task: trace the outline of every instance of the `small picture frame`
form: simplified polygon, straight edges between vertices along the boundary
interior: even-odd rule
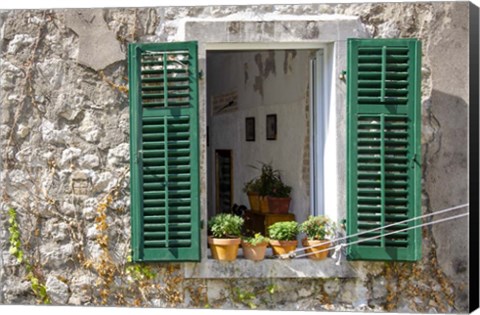
[[[245,131],[246,141],[255,141],[255,118],[253,117],[246,117],[245,120]]]
[[[266,139],[269,140],[276,140],[277,138],[277,115],[275,114],[270,114],[266,116]]]

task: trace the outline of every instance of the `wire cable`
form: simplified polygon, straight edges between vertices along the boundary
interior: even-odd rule
[[[458,215],[454,216],[429,222],[419,225],[399,230],[368,238],[351,242],[349,243],[344,244],[340,244],[336,246],[333,246],[327,249],[320,250],[310,253],[299,255],[294,255],[294,258],[299,258],[326,251],[337,247],[338,246],[344,247],[371,240],[397,233],[402,232],[409,230],[439,223],[470,215],[467,213]],[[292,253],[290,253],[286,255],[290,255]]]
[[[416,220],[423,218],[440,214],[460,209],[469,206],[469,203],[464,204],[448,208],[437,211],[408,219],[380,227],[346,236],[327,241],[312,246],[299,248],[289,253],[300,251],[317,247],[321,246],[325,244],[338,241],[343,240],[357,236],[388,228],[397,225]]]
[[[350,243],[336,245],[325,249],[319,250],[313,252],[300,255],[295,255],[296,252],[320,246],[327,243],[333,242],[372,232],[373,231],[383,229],[389,226],[394,226],[403,222],[400,222],[382,227],[340,238],[329,241],[324,242],[320,244],[308,247],[300,248],[290,252],[287,254],[278,255],[274,256],[282,259],[291,258],[299,258],[331,250],[338,247],[345,247],[367,241],[394,234],[410,230],[451,220],[470,215],[468,213],[452,216],[445,218],[436,220],[411,227],[406,228],[382,234],[372,237],[360,240],[350,242]],[[463,207],[466,205],[462,205],[450,208],[439,211],[407,220],[404,221],[410,221],[425,217],[442,213]]]

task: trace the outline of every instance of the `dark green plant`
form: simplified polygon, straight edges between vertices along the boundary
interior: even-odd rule
[[[243,192],[247,194],[250,193],[259,193],[261,189],[261,183],[259,179],[260,178],[254,178],[244,184],[243,191]]]
[[[229,214],[218,214],[209,220],[208,226],[212,234],[215,238],[236,238],[240,237],[242,228],[244,222],[243,218],[235,215]]]
[[[269,196],[274,197],[285,198],[289,197],[292,189],[291,187],[284,184],[281,178],[280,171],[273,168],[272,163],[264,163],[260,162],[261,164],[260,172],[261,172],[260,176],[253,179],[246,183],[243,190],[246,193],[257,193],[262,196]],[[259,169],[254,166],[250,166],[256,169]]]
[[[306,234],[307,238],[310,240],[323,240],[329,237],[334,236],[335,228],[334,223],[330,219],[325,216],[310,216],[307,220],[300,225],[300,231]]]
[[[269,191],[267,195],[272,197],[283,198],[288,198],[290,195],[292,189],[291,187],[286,185],[281,181],[281,180],[279,176],[277,180],[272,183],[272,187],[270,191]]]
[[[298,235],[299,231],[298,223],[295,221],[287,221],[285,222],[278,222],[270,226],[268,229],[270,239],[281,241],[291,241],[296,240],[296,236]]]
[[[268,243],[270,239],[264,236],[259,233],[256,233],[254,237],[247,237],[242,240],[246,243],[252,244],[250,245],[256,246],[263,243]]]

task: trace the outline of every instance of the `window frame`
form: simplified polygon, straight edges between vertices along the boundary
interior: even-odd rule
[[[168,41],[198,41],[199,48],[198,55],[200,72],[206,73],[206,50],[229,48],[236,51],[241,46],[247,45],[252,49],[264,47],[268,49],[297,47],[298,49],[305,48],[316,48],[320,45],[329,45],[333,48],[331,78],[332,82],[330,101],[332,108],[337,114],[338,121],[346,121],[342,111],[345,107],[346,95],[342,83],[337,80],[341,70],[345,69],[346,49],[345,42],[348,37],[363,38],[371,37],[358,17],[350,16],[338,16],[333,19],[322,16],[305,15],[293,18],[288,16],[267,20],[260,16],[245,20],[219,19],[215,20],[199,18],[197,19],[185,18],[175,21],[181,31],[168,38]],[[223,277],[219,274],[207,276],[200,271],[217,263],[213,260],[207,258],[206,236],[207,200],[207,194],[204,188],[208,186],[206,169],[207,163],[205,151],[207,127],[205,123],[206,113],[206,95],[205,80],[201,78],[199,84],[199,105],[200,121],[199,130],[201,152],[200,157],[200,185],[201,189],[200,204],[202,225],[201,238],[201,261],[197,263],[186,263],[182,264],[186,277],[209,278]],[[319,275],[318,268],[322,269],[331,263],[331,259],[322,262],[316,262],[316,271],[308,271],[303,268],[297,277],[336,277],[349,276],[347,272],[343,269],[333,274]],[[346,202],[344,194],[339,191],[337,201],[337,209],[330,209],[338,212],[338,221],[345,217]],[[340,189],[346,185],[346,180],[342,177],[346,170],[346,165],[340,160],[345,156],[339,156],[337,172],[339,176],[337,185]],[[313,37],[306,37],[302,34],[306,24],[311,28],[318,27],[329,31],[320,33]],[[242,271],[237,268],[249,263],[242,261],[246,264],[228,264],[232,269],[229,278],[242,277]],[[342,147],[345,143],[344,137],[346,137],[345,128],[339,125],[339,133],[337,139],[337,146]],[[297,266],[299,261],[278,261],[271,261],[279,266]],[[250,29],[253,31],[243,34],[230,32],[232,26],[239,29]],[[286,25],[291,33],[275,32],[277,28],[283,30]],[[268,273],[268,276],[281,278],[285,274]],[[346,260],[340,264],[341,268],[350,266]],[[263,31],[266,26],[275,31],[271,32]],[[302,265],[309,264],[302,260]],[[257,270],[263,269],[256,266]]]

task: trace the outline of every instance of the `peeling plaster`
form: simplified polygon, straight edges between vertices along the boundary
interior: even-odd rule
[[[269,52],[268,50],[268,55],[265,60],[264,77],[265,79],[268,78],[269,74],[271,73],[275,75],[276,75],[275,53],[275,51],[274,50],[270,50]]]
[[[264,94],[263,91],[263,64],[262,57],[261,53],[259,53],[255,55],[255,62],[257,66],[259,73],[259,75],[255,76],[254,90],[259,92],[262,96],[262,98]]]
[[[291,63],[296,56],[297,55],[297,51],[295,50],[286,50],[285,53],[285,55],[283,67],[284,73],[287,74],[292,72],[292,68]]]
[[[73,30],[79,37],[79,51],[77,61],[80,63],[97,71],[103,69],[109,65],[125,59],[125,53],[121,52],[120,44],[116,39],[116,34],[109,30],[103,17],[102,10],[68,10],[65,14],[66,26]]]

